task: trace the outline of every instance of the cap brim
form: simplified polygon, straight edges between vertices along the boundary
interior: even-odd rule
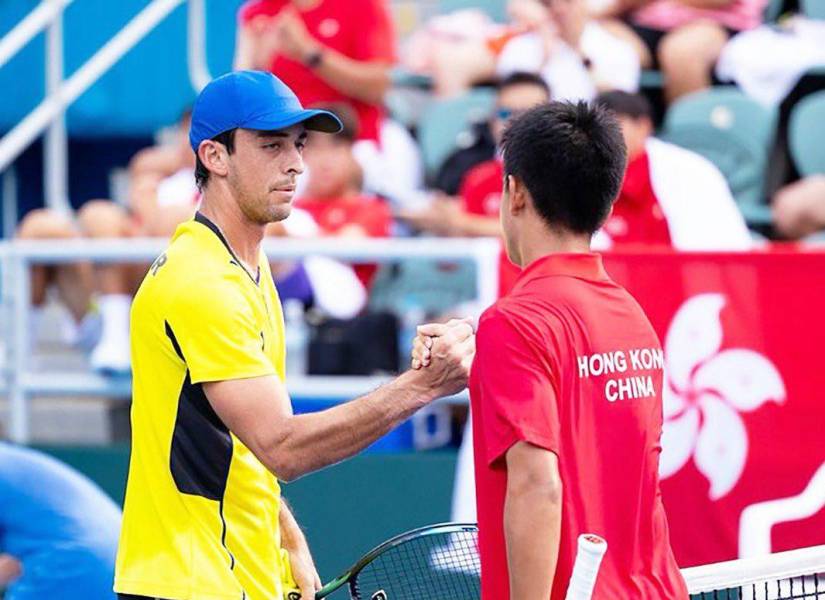
[[[328,133],[337,133],[343,130],[343,125],[339,118],[333,113],[325,110],[313,109],[303,109],[286,115],[282,112],[274,113],[243,123],[242,128],[266,131],[274,131],[287,128],[302,123],[310,130]]]

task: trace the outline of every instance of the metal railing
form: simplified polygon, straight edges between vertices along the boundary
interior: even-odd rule
[[[0,140],[0,175],[4,172],[37,137],[46,132],[44,149],[46,205],[56,210],[69,212],[67,159],[68,147],[65,122],[65,109],[102,76],[125,54],[139,42],[181,4],[188,1],[187,61],[191,83],[197,92],[210,80],[205,54],[205,0],[153,0],[79,68],[72,76],[64,81],[63,12],[73,0],[44,0],[10,32],[0,40],[0,68],[39,33],[47,28],[46,61],[46,98]]]
[[[25,443],[30,440],[29,401],[33,395],[64,396],[80,394],[117,397],[130,395],[129,380],[113,379],[87,374],[32,370],[29,352],[31,345],[31,266],[47,264],[53,265],[84,261],[99,263],[151,263],[168,245],[168,239],[143,239],[122,240],[26,241],[19,240],[0,243],[0,263],[2,267],[2,306],[5,311],[7,327],[4,387],[10,404],[9,436],[14,442]],[[476,266],[476,297],[485,305],[493,303],[497,297],[499,240],[486,238],[451,239],[401,239],[345,240],[328,238],[314,240],[266,239],[263,248],[270,260],[292,260],[314,255],[321,255],[349,262],[365,262],[384,263],[413,258],[447,261],[471,260]],[[305,398],[355,397],[373,389],[387,380],[381,377],[302,377],[286,381],[291,394]],[[447,401],[466,402],[466,394]]]

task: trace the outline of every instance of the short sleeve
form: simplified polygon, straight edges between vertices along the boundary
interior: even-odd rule
[[[489,465],[502,457],[512,445],[520,440],[559,454],[559,423],[557,398],[553,382],[553,376],[535,351],[506,318],[500,312],[494,312],[482,320],[477,336],[477,349],[473,369],[477,384],[473,388],[482,396],[473,405],[481,409],[483,426],[480,433],[485,437],[486,460]]]
[[[354,51],[353,59],[365,61],[382,61],[390,63],[395,62],[395,34],[393,25],[387,5],[386,0],[365,0],[362,4],[363,11],[358,15],[359,33]]]
[[[239,287],[228,280],[211,280],[208,289],[203,285],[191,284],[176,300],[166,321],[167,334],[188,368],[192,383],[240,379],[277,374],[274,365],[264,352],[263,332],[257,326],[252,308]]]
[[[238,23],[242,26],[247,24],[256,17],[263,16],[275,16],[282,8],[282,3],[274,3],[269,0],[248,0],[242,4],[238,12]]]

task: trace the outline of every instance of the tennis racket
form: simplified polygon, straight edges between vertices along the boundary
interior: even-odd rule
[[[475,524],[446,523],[419,528],[397,536],[383,543],[366,554],[352,567],[340,576],[327,584],[315,594],[316,599],[324,598],[347,585],[352,600],[480,600],[480,563],[477,546],[477,528]],[[301,600],[300,593],[290,592],[287,596],[288,600]]]

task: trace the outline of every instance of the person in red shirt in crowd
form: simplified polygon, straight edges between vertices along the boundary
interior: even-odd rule
[[[619,91],[602,93],[594,102],[614,112],[620,123],[628,152],[628,165],[619,195],[607,220],[594,240],[594,246],[601,249],[626,247],[630,245],[655,245],[688,251],[746,250],[752,247],[752,239],[743,216],[738,208],[723,174],[705,158],[693,152],[653,137],[654,128],[650,104],[643,96]]]
[[[600,256],[590,251],[590,238],[607,217],[622,181],[627,153],[617,119],[605,108],[556,101],[532,109],[510,121],[501,143],[505,176],[501,220],[508,257],[524,269],[512,291],[487,310],[480,319],[470,383],[474,436],[482,600],[563,600],[575,560],[578,535],[589,533],[604,537],[608,544],[595,585],[593,598],[608,600],[686,600],[688,592],[672,553],[658,475],[662,421],[663,353],[653,327],[636,301],[606,274]],[[426,368],[439,357],[427,350],[444,327],[421,327],[413,349],[413,367]]]
[[[336,137],[310,134],[304,154],[304,161],[308,168],[308,177],[303,194],[296,202],[296,208],[304,210],[311,215],[319,227],[321,235],[358,238],[371,237],[387,237],[391,234],[392,214],[386,203],[379,198],[362,194],[362,171],[353,154],[353,145],[357,136],[357,121],[353,111],[345,105],[321,105],[324,109],[334,110],[343,124],[343,129]],[[367,290],[378,268],[374,265],[357,265],[355,271]]]
[[[403,217],[416,228],[445,236],[462,237],[500,236],[499,208],[501,199],[503,172],[501,158],[497,156],[472,167],[463,177],[457,198],[438,196],[425,210],[412,213],[402,213]],[[489,127],[498,146],[507,120],[535,106],[550,101],[550,91],[544,80],[538,75],[527,73],[515,73],[498,83],[496,103]],[[510,262],[502,251],[499,269],[499,285],[500,295],[504,295],[512,286],[520,270]]]
[[[360,125],[359,138],[378,141],[380,121],[383,116],[382,102],[390,84],[390,69],[395,59],[395,39],[390,16],[383,0],[250,0],[240,8],[235,65],[236,70],[247,69],[267,70],[275,73],[286,85],[295,90],[303,105],[337,102],[348,102],[355,108]]]

